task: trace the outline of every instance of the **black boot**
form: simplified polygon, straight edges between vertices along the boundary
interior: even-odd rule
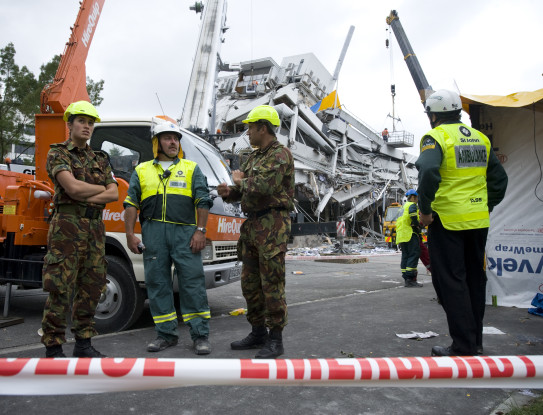
[[[274,359],[283,354],[284,350],[282,340],[282,332],[277,330],[271,330],[267,341],[264,347],[256,354],[255,358],[260,359]]]
[[[235,341],[231,343],[231,349],[236,350],[246,350],[256,348],[260,348],[264,346],[268,338],[268,332],[265,326],[252,326],[252,332],[247,336],[241,340]]]
[[[431,356],[453,356],[457,354],[453,352],[451,347],[434,346],[431,351]]]
[[[91,338],[85,339],[76,339],[76,344],[73,351],[73,357],[94,358],[103,358],[107,357],[95,349],[91,344]]]
[[[52,346],[47,346],[46,349],[46,358],[65,358],[66,356],[63,352],[63,350],[62,345],[54,345]]]
[[[417,287],[421,287],[424,285],[422,284],[417,282],[416,278],[411,278],[413,279],[407,279],[405,282],[405,287],[410,288]]]

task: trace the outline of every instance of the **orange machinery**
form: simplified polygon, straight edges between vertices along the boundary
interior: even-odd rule
[[[80,5],[80,9],[54,79],[53,83],[45,87],[41,94],[41,114],[36,114],[35,121],[36,132],[35,149],[36,178],[30,175],[0,170],[0,282],[36,281],[41,285],[41,266],[32,266],[36,258],[40,258],[41,252],[46,245],[48,227],[47,222],[50,200],[54,192],[53,187],[47,176],[46,167],[47,154],[51,144],[64,141],[68,136],[66,125],[62,118],[65,110],[71,102],[79,100],[90,100],[86,88],[86,78],[85,63],[97,23],[105,0],[83,0]]]

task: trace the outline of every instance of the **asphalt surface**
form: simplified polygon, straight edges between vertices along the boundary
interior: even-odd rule
[[[400,255],[368,256],[368,263],[346,264],[287,260],[287,299],[289,306],[289,323],[284,332],[285,354],[280,358],[323,358],[429,356],[433,345],[450,345],[445,314],[437,301],[430,277],[421,264],[419,268],[419,281],[425,285],[421,288],[404,288],[399,269]],[[540,394],[542,390],[485,389],[471,388],[399,388],[272,386],[207,386],[91,395],[19,396],[0,396],[0,413],[32,414],[37,413],[72,414],[90,411],[105,414],[236,414],[475,414],[496,414]],[[252,358],[256,350],[234,351],[229,348],[230,342],[244,337],[250,329],[244,315],[230,316],[228,312],[246,306],[238,283],[207,291],[212,314],[210,339],[213,349],[212,355],[197,357],[193,352],[188,330],[183,327],[179,345],[156,354],[146,353],[146,344],[156,336],[147,308],[132,330],[95,337],[92,344],[108,357],[152,357],[175,358]],[[496,329],[504,334],[484,334],[484,351],[486,355],[543,355],[543,318],[529,314],[526,309],[489,306],[486,310],[485,327]],[[45,296],[40,290],[15,290],[12,297],[10,316],[24,317],[24,323],[0,329],[0,357],[43,357],[45,352],[38,335]],[[439,336],[421,340],[403,339],[396,335],[413,332],[435,332]],[[5,287],[0,287],[0,306],[3,311]],[[71,355],[73,344],[73,338],[64,348],[67,355]]]

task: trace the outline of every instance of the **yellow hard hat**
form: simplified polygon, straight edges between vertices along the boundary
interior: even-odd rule
[[[269,121],[272,125],[276,126],[280,126],[280,121],[279,116],[277,112],[274,107],[267,105],[260,105],[251,110],[248,115],[246,119],[241,122],[246,123],[250,123],[257,122],[263,120]]]
[[[96,109],[92,104],[86,101],[76,101],[78,102],[71,103],[66,110],[63,117],[63,121],[67,121],[71,115],[85,115],[94,118],[97,123],[101,121]]]

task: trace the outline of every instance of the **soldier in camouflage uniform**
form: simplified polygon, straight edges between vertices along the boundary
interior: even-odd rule
[[[94,320],[95,309],[106,283],[105,234],[102,213],[105,204],[118,199],[117,184],[113,176],[107,155],[99,151],[94,151],[86,144],[92,135],[95,121],[101,121],[95,108],[85,100],[70,104],[64,115],[70,134],[69,139],[62,143],[51,145],[47,160],[47,172],[53,183],[55,192],[54,199],[55,209],[51,219],[48,234],[48,249],[44,259],[43,276],[43,288],[50,293],[44,308],[42,324],[43,335],[41,341],[46,347],[46,357],[66,357],[61,346],[65,343],[66,315],[72,306],[72,328],[76,341],[73,357],[106,357],[92,347],[90,338],[96,335]]]
[[[240,171],[232,171],[234,186],[227,186],[225,182],[218,186],[218,194],[227,202],[241,201],[241,205],[248,218],[242,225],[238,245],[238,257],[243,260],[243,266],[241,280],[242,291],[247,303],[247,318],[252,327],[251,333],[244,339],[230,343],[233,350],[244,350],[254,348],[261,348],[255,358],[275,358],[283,354],[282,332],[287,323],[287,306],[285,298],[285,258],[291,223],[289,212],[294,210],[293,198],[294,194],[294,162],[290,150],[279,143],[275,135],[275,128],[280,125],[279,117],[274,107],[263,105],[254,108],[243,122],[249,124],[248,133],[251,145],[256,148],[242,166]]]

